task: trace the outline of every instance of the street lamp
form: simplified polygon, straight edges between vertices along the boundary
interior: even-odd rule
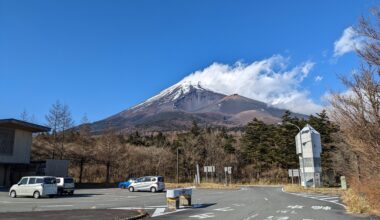
[[[302,159],[302,165],[303,181],[305,189],[307,187],[306,183],[305,168],[303,152],[303,151],[302,134],[301,129],[300,127],[294,124],[289,122],[284,122],[287,124],[291,125],[295,127],[299,130],[300,138],[300,147],[301,153],[297,155]],[[281,124],[280,122],[279,124]]]

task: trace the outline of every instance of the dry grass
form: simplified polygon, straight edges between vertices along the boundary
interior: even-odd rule
[[[372,184],[362,184],[360,188],[360,193],[357,187],[353,187],[347,190],[343,190],[339,188],[308,188],[306,189],[298,185],[285,185],[283,189],[287,192],[295,192],[318,193],[340,195],[349,212],[361,214],[367,214],[380,215],[380,209],[379,205],[380,195],[380,190],[378,190],[379,186],[375,184],[371,185]]]
[[[323,187],[319,188],[305,188],[299,185],[289,184],[288,185],[284,185],[284,190],[287,192],[296,192],[315,193],[331,194],[338,195],[343,195],[343,194],[345,191],[340,188],[327,188]]]
[[[351,185],[350,189],[344,194],[343,199],[345,203],[349,206],[349,210],[356,213],[370,213],[374,215],[380,216],[380,178],[372,178],[374,179],[364,180],[360,183],[351,180]]]
[[[352,212],[353,213],[367,213],[371,210],[369,205],[365,197],[360,195],[353,190],[351,189],[348,190],[343,193],[342,199],[347,206],[348,211]]]
[[[236,189],[240,188],[240,185],[234,184],[230,184],[227,186],[221,183],[202,183],[198,185],[196,185],[192,183],[179,183],[181,184],[173,183],[165,183],[166,188],[170,189],[173,188],[184,188],[191,187],[195,186],[196,188],[209,189]]]
[[[165,183],[166,187],[166,188],[170,189],[175,188],[181,188],[194,187],[204,189],[238,189],[242,187],[243,186],[256,186],[275,187],[281,186],[283,185],[275,184],[269,184],[265,182],[260,182],[240,183],[236,183],[230,184],[227,186],[223,183],[219,183],[203,182],[202,184],[196,185],[192,183],[179,183],[181,184],[173,183]]]

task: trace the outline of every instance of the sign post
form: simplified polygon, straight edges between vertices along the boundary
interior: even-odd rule
[[[293,177],[298,177],[299,180],[300,178],[300,173],[298,169],[289,169],[288,172],[290,178],[291,176],[292,183],[293,185],[294,181]]]
[[[230,167],[224,167],[225,175],[225,182],[227,186],[228,184],[228,178],[227,174],[230,175],[230,185],[232,181],[231,173],[232,175],[232,167],[228,166]]]
[[[204,171],[206,174],[206,182],[208,182],[208,174],[210,171],[212,180],[213,182],[213,174],[215,171],[215,166],[204,166]]]

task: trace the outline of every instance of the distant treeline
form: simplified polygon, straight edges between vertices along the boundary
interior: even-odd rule
[[[240,182],[251,182],[264,181],[276,183],[288,182],[287,169],[299,168],[295,147],[295,136],[298,132],[297,128],[287,123],[292,123],[302,127],[308,123],[321,133],[323,150],[322,159],[322,164],[325,177],[330,177],[330,183],[334,185],[334,178],[344,173],[337,159],[339,152],[334,144],[333,136],[339,129],[330,121],[325,110],[315,116],[310,116],[307,120],[291,117],[290,111],[284,114],[281,125],[270,125],[254,119],[241,131],[229,131],[223,128],[200,127],[194,122],[192,128],[186,132],[158,132],[142,135],[138,131],[128,134],[122,134],[110,129],[98,136],[91,136],[89,123],[84,123],[79,130],[63,130],[39,135],[35,137],[33,145],[33,155],[34,159],[50,158],[67,159],[71,161],[70,174],[76,178],[78,182],[116,182],[127,178],[148,175],[163,175],[167,180],[176,181],[177,150],[178,148],[179,178],[181,182],[190,182],[194,179],[197,164],[201,167],[206,166],[216,166],[216,172],[211,178],[215,181],[224,181],[224,167],[233,166],[233,181]]]

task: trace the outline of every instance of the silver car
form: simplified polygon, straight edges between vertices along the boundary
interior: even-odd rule
[[[162,191],[165,189],[164,178],[161,176],[146,176],[144,177],[140,177],[130,184],[128,188],[130,192],[139,191],[149,191],[154,193],[158,191]]]

